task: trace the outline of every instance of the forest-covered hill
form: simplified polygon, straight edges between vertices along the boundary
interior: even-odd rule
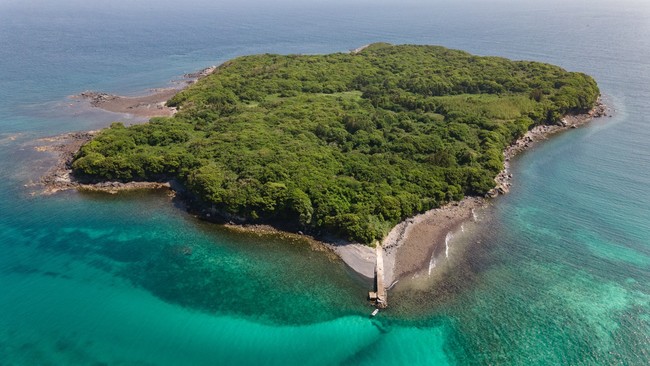
[[[327,232],[367,244],[384,236],[393,225],[407,217],[468,195],[482,195],[495,186],[494,178],[503,166],[502,150],[536,124],[556,124],[563,115],[588,111],[595,103],[600,91],[592,77],[543,63],[476,56],[460,51],[432,46],[374,44],[355,54],[303,55],[258,55],[241,57],[222,64],[216,71],[173,97],[167,104],[179,108],[174,117],[153,118],[149,123],[128,127],[116,122],[82,147],[72,165],[77,178],[88,180],[177,180],[204,205],[225,219],[274,223],[317,234]]]

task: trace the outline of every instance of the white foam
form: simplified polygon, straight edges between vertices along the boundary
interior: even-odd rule
[[[445,240],[445,257],[448,258],[449,248],[449,242],[453,236],[454,235],[450,232],[449,231],[446,235]]]
[[[428,274],[430,277],[432,269],[435,268],[436,262],[434,255],[436,254],[432,253],[432,255],[430,259],[428,270]]]

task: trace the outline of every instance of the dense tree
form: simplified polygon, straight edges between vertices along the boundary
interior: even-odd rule
[[[72,166],[78,176],[93,180],[158,180],[176,178],[204,205],[229,218],[236,217],[251,221],[280,222],[304,231],[321,232],[326,230],[367,244],[383,236],[390,227],[404,218],[467,195],[482,195],[494,186],[494,177],[504,165],[502,151],[534,125],[556,123],[563,114],[585,112],[593,106],[600,91],[592,78],[547,64],[490,57],[477,57],[461,51],[429,46],[398,46],[375,44],[358,53],[305,56],[256,55],[237,58],[220,66],[214,73],[179,93],[167,103],[180,111],[172,118],[154,118],[148,123],[127,128],[117,122],[82,147]]]

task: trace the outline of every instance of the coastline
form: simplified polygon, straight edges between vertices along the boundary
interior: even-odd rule
[[[35,147],[35,151],[53,153],[55,156],[55,164],[41,178],[37,184],[43,186],[42,194],[48,195],[61,191],[74,189],[88,191],[94,191],[115,194],[121,191],[144,189],[154,189],[171,188],[170,182],[104,182],[92,184],[78,182],[72,176],[72,171],[71,164],[74,156],[81,146],[92,139],[99,131],[87,131],[85,132],[74,132],[36,140],[39,145]]]
[[[367,44],[362,46],[361,46],[350,51],[351,54],[357,54],[370,46],[372,44]]]
[[[431,259],[444,251],[447,234],[455,231],[465,222],[474,219],[474,210],[483,207],[493,198],[508,193],[511,186],[513,175],[510,170],[510,160],[519,154],[534,147],[540,142],[546,140],[553,135],[571,129],[577,128],[597,118],[609,115],[607,106],[599,98],[595,106],[588,113],[573,115],[567,115],[562,118],[559,125],[542,125],[534,127],[516,141],[503,152],[504,158],[504,166],[500,173],[495,177],[496,186],[483,197],[469,196],[458,202],[451,202],[444,206],[426,212],[406,220],[395,226],[383,240],[386,284],[391,284],[403,278],[428,270]]]
[[[72,171],[71,164],[74,157],[83,144],[91,140],[99,131],[88,131],[74,132],[38,139],[35,149],[41,152],[47,152],[55,154],[56,161],[51,169],[46,172],[35,185],[44,185],[43,194],[51,194],[61,191],[73,189],[104,192],[113,194],[127,190],[171,188],[171,182],[105,182],[93,184],[83,183],[74,180],[71,175]],[[109,112],[127,114],[146,118],[170,116],[176,114],[176,108],[166,106],[166,102],[188,86],[209,75],[217,70],[218,66],[211,66],[195,72],[184,74],[180,80],[172,81],[179,86],[169,88],[153,89],[147,94],[129,97],[93,91],[85,91],[69,98],[86,100],[91,107],[101,109]]]
[[[473,218],[474,210],[479,208],[486,204],[486,199],[479,197],[467,197],[460,201],[449,203],[441,207],[433,209],[408,219],[395,226],[384,239],[382,244],[384,252],[385,274],[385,281],[389,285],[403,278],[413,275],[422,270],[427,269],[432,258],[440,254],[444,249],[444,245],[448,234],[458,229],[461,224]]]
[[[217,69],[217,66],[210,66],[199,71],[183,75],[181,80],[173,81],[179,86],[167,88],[153,89],[148,94],[137,96],[123,96],[94,91],[85,91],[77,95],[72,96],[72,98],[88,101],[91,106],[107,111],[117,113],[122,113],[140,117],[160,117],[173,116],[176,112],[176,108],[166,106],[166,102],[179,92],[188,86],[195,83],[202,78],[211,74]]]
[[[600,96],[595,105],[589,112],[575,115],[566,115],[560,120],[560,124],[552,125],[542,125],[536,126],[527,132],[520,138],[511,145],[503,152],[504,158],[504,167],[495,179],[497,186],[488,192],[487,196],[493,198],[499,195],[508,193],[511,186],[512,174],[510,171],[510,160],[521,152],[532,148],[541,141],[547,140],[551,136],[564,131],[577,128],[589,122],[595,118],[607,116],[611,116],[608,111],[608,107],[602,102],[602,98]]]
[[[129,114],[140,117],[158,117],[171,116],[176,113],[176,108],[166,107],[165,102],[183,89],[181,88],[170,88],[168,89],[157,90],[150,94],[142,96],[132,97],[121,96],[102,92],[86,91],[72,97],[88,101],[91,106],[102,109],[109,112]]]
[[[462,223],[472,219],[474,210],[485,205],[488,199],[508,192],[511,186],[510,159],[555,134],[572,128],[576,128],[596,118],[607,115],[606,108],[599,98],[595,107],[586,114],[564,116],[559,125],[544,125],[534,127],[504,151],[504,168],[495,178],[495,187],[485,197],[467,197],[458,202],[453,202],[407,219],[396,225],[382,241],[385,276],[385,283],[389,286],[400,279],[428,269],[431,259],[443,251],[447,234],[459,228]],[[71,133],[38,140],[47,144],[36,147],[37,151],[58,153],[56,165],[41,178],[44,194],[52,194],[60,191],[72,189],[103,192],[114,194],[121,191],[143,189],[168,189],[174,193],[174,182],[106,182],[91,184],[76,182],[72,176],[71,162],[78,149],[93,137],[97,131]],[[334,253],[353,271],[365,280],[373,280],[376,257],[375,249],[365,245],[337,240],[320,240],[301,233],[288,233],[267,225],[225,224],[227,228],[270,235],[298,235],[317,245],[312,246],[326,249]],[[170,108],[152,108],[153,104],[161,106],[184,87],[159,90],[152,94],[138,97],[121,97],[102,93],[84,92],[79,96],[90,100],[91,105],[111,112],[126,113],[147,117],[171,115],[175,112]],[[210,67],[196,73],[184,75],[187,85],[215,71],[217,67]]]

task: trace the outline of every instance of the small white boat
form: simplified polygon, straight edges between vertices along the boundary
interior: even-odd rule
[[[376,316],[378,314],[379,310],[380,309],[375,309],[371,314],[372,317]]]

